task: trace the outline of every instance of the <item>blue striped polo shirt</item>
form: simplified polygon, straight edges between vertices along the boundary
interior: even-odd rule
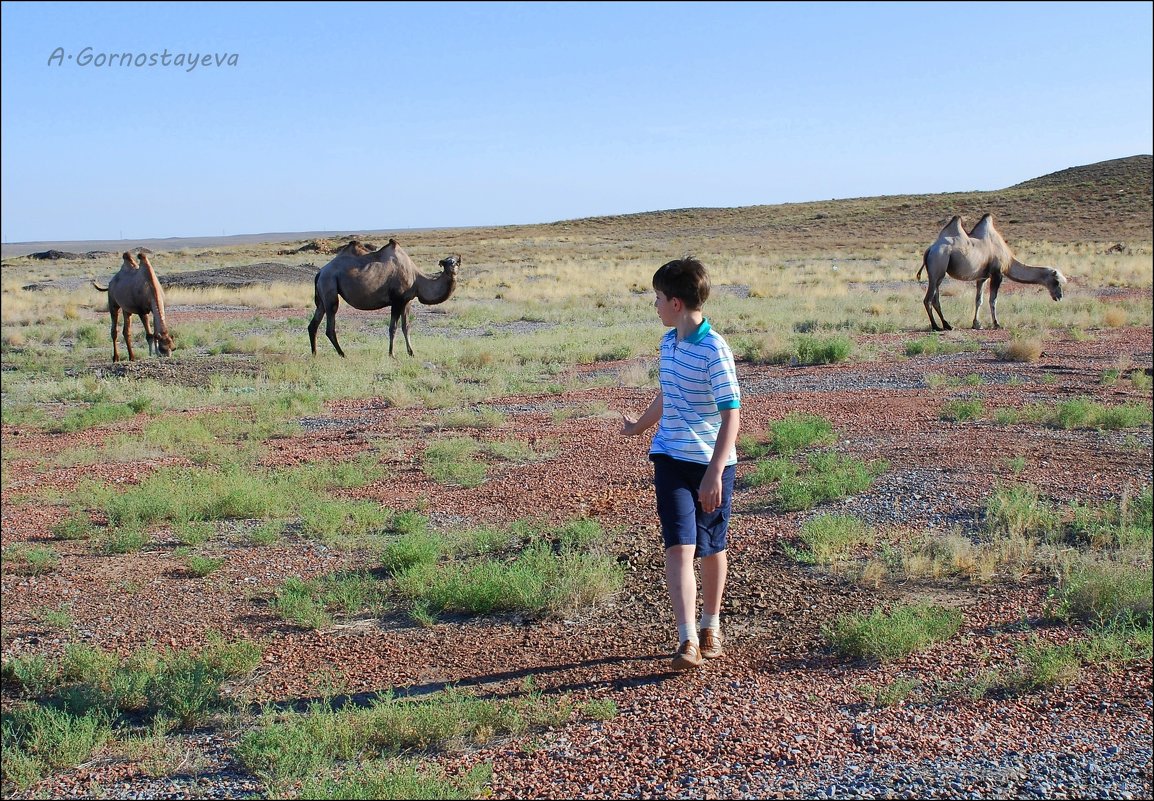
[[[650,449],[650,454],[663,454],[683,461],[706,464],[711,461],[721,423],[720,410],[740,408],[740,392],[733,354],[721,335],[713,331],[708,320],[704,320],[698,329],[683,340],[678,341],[676,328],[671,330],[662,339],[660,353],[660,382],[662,394],[662,415]],[[736,449],[727,456],[726,464],[736,464]]]

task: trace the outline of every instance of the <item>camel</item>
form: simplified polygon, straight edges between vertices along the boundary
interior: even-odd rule
[[[408,307],[414,298],[426,305],[440,304],[448,300],[455,288],[461,259],[459,255],[447,257],[439,262],[442,272],[438,275],[429,276],[418,271],[409,256],[393,238],[386,245],[375,251],[356,241],[350,242],[340,249],[331,261],[320,269],[314,279],[316,309],[308,327],[312,352],[316,355],[316,336],[322,316],[326,318],[326,335],[340,356],[346,357],[336,337],[335,317],[341,297],[354,308],[362,310],[376,310],[389,307],[391,311],[389,330],[389,356],[393,356],[394,337],[399,319],[408,353],[414,355],[409,336]]]
[[[928,286],[923,303],[930,319],[932,331],[953,329],[945,319],[940,308],[939,287],[947,274],[958,280],[977,281],[972,328],[981,329],[979,317],[986,280],[990,282],[989,305],[993,328],[1000,329],[996,313],[997,294],[1004,276],[1021,283],[1040,284],[1048,289],[1053,300],[1061,300],[1066,277],[1055,268],[1029,266],[1019,261],[994,226],[993,215],[986,213],[968,234],[962,230],[959,217],[955,216],[940,233],[936,241],[924,252],[922,264],[917,273],[919,280],[923,269],[927,272]],[[939,327],[933,313],[934,309],[942,323]]]
[[[142,323],[150,355],[170,356],[173,349],[173,340],[169,333],[165,315],[164,293],[154,270],[145,253],[139,252],[138,257],[143,268],[139,267],[129,251],[122,255],[122,267],[105,288],[93,281],[93,285],[97,290],[108,293],[108,308],[111,319],[111,336],[113,347],[113,362],[120,361],[117,339],[117,325],[120,312],[124,313],[123,334],[130,361],[135,360],[130,329],[132,314],[138,315]],[[149,313],[154,317],[155,333],[150,328],[148,318]]]

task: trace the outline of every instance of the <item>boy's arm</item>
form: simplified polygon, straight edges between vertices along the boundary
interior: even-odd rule
[[[740,408],[720,410],[721,424],[713,454],[698,491],[698,496],[703,512],[711,513],[721,506],[722,498],[722,476],[729,453],[734,449],[740,428]]]
[[[631,421],[623,415],[623,423],[620,433],[625,436],[634,436],[639,435],[657,423],[660,419],[663,411],[662,394],[659,392],[644,413],[636,421]]]

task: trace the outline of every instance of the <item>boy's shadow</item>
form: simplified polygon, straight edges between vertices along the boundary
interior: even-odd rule
[[[327,702],[334,710],[346,707],[365,708],[380,700],[417,699],[451,689],[518,682],[548,674],[606,665],[632,663],[670,663],[667,654],[641,657],[630,656],[608,657],[569,663],[530,668],[443,681],[428,682],[373,691],[306,698],[289,699],[259,706],[278,710],[304,712],[314,703]],[[502,699],[525,695],[530,691],[545,696],[602,688],[617,690],[659,683],[688,675],[667,668],[617,678],[575,682],[539,689],[528,690],[522,687],[483,693],[479,697],[486,699]]]

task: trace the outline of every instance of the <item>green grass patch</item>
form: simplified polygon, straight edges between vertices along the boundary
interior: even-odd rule
[[[817,453],[809,455],[807,471],[784,476],[779,480],[774,499],[783,510],[794,511],[813,508],[821,504],[863,492],[870,487],[875,477],[883,473],[889,466],[883,461],[866,462],[834,453]]]
[[[223,558],[214,558],[196,554],[190,554],[185,561],[185,566],[189,573],[197,577],[205,577],[218,570],[224,565],[226,560]]]
[[[59,564],[59,554],[50,546],[42,546],[25,543],[15,543],[0,550],[0,568],[5,572],[11,572],[16,574],[33,576],[46,574],[54,570]]]
[[[1151,407],[1139,404],[1105,405],[1083,396],[1051,404],[1029,404],[1019,409],[1000,409],[995,412],[994,419],[1001,424],[1030,423],[1068,430],[1081,429],[1116,430],[1149,426],[1154,418]]]
[[[87,408],[69,412],[49,429],[55,433],[70,433],[113,423],[133,417],[148,408],[148,401],[133,401],[129,403],[96,402]]]
[[[876,536],[872,528],[856,517],[836,514],[823,514],[811,518],[803,523],[798,537],[804,545],[804,549],[794,548],[787,548],[787,552],[798,561],[806,564],[831,565],[848,558],[856,547],[874,541]]]
[[[963,619],[962,614],[956,610],[926,604],[898,605],[889,613],[878,607],[868,613],[839,616],[834,622],[822,626],[821,633],[830,645],[841,655],[856,659],[869,659],[887,662],[902,658],[950,638],[958,631]]]
[[[757,460],[773,454],[791,455],[806,447],[831,444],[836,441],[836,436],[831,422],[822,417],[803,413],[789,413],[785,418],[771,423],[764,435],[742,435],[737,446],[744,455]]]
[[[797,363],[803,365],[833,364],[842,362],[847,360],[853,349],[853,341],[846,336],[837,336],[830,338],[820,338],[808,336],[797,337],[796,346],[796,355]]]
[[[451,547],[441,545],[441,553],[461,554],[461,558],[432,562],[427,554],[394,572],[396,591],[426,617],[446,611],[479,614],[516,610],[551,615],[578,612],[603,601],[618,591],[624,580],[623,570],[619,563],[601,550],[603,533],[596,521],[576,520],[554,529],[532,531],[522,525],[515,539],[518,547],[498,552],[492,543],[501,539],[488,530],[480,530],[482,534],[458,539]]]
[[[21,789],[26,789],[55,770],[74,767],[86,761],[113,736],[109,717],[98,710],[77,716],[66,711],[34,703],[24,703],[3,714],[3,780]]]
[[[944,420],[959,422],[983,419],[984,413],[984,405],[980,399],[968,399],[959,398],[950,400],[943,404],[939,417]]]
[[[1060,620],[1076,620],[1100,627],[1126,623],[1132,623],[1149,626],[1151,618],[1153,576],[1148,551],[1144,563],[1135,564],[1094,554],[1085,555],[1076,560],[1061,577],[1049,597],[1050,614]]]
[[[325,629],[333,624],[333,612],[349,616],[368,611],[377,611],[381,605],[383,592],[378,582],[365,572],[354,572],[330,575],[307,581],[293,576],[282,584],[270,606],[283,619],[308,629]]]
[[[81,512],[75,512],[68,515],[52,526],[52,533],[61,540],[77,540],[89,538],[93,531],[93,524],[88,514]]]
[[[486,466],[480,458],[480,445],[470,438],[449,438],[432,442],[426,447],[424,469],[428,476],[439,483],[453,486],[474,487],[483,483],[486,477]]]
[[[481,744],[490,740],[564,722],[574,711],[568,697],[547,698],[535,693],[507,699],[482,699],[451,689],[432,697],[410,700],[387,697],[375,700],[368,707],[334,709],[330,702],[314,702],[305,713],[264,714],[257,728],[243,734],[235,752],[250,771],[275,785],[304,780],[315,782],[317,776],[350,776],[360,764],[387,757],[426,752],[462,744]],[[481,797],[475,782],[486,777],[482,772],[461,785],[454,785],[459,792],[469,792],[468,797]],[[407,797],[457,797],[450,795],[425,795],[437,788],[422,783],[423,793]],[[340,782],[326,779],[318,783],[321,791]]]

